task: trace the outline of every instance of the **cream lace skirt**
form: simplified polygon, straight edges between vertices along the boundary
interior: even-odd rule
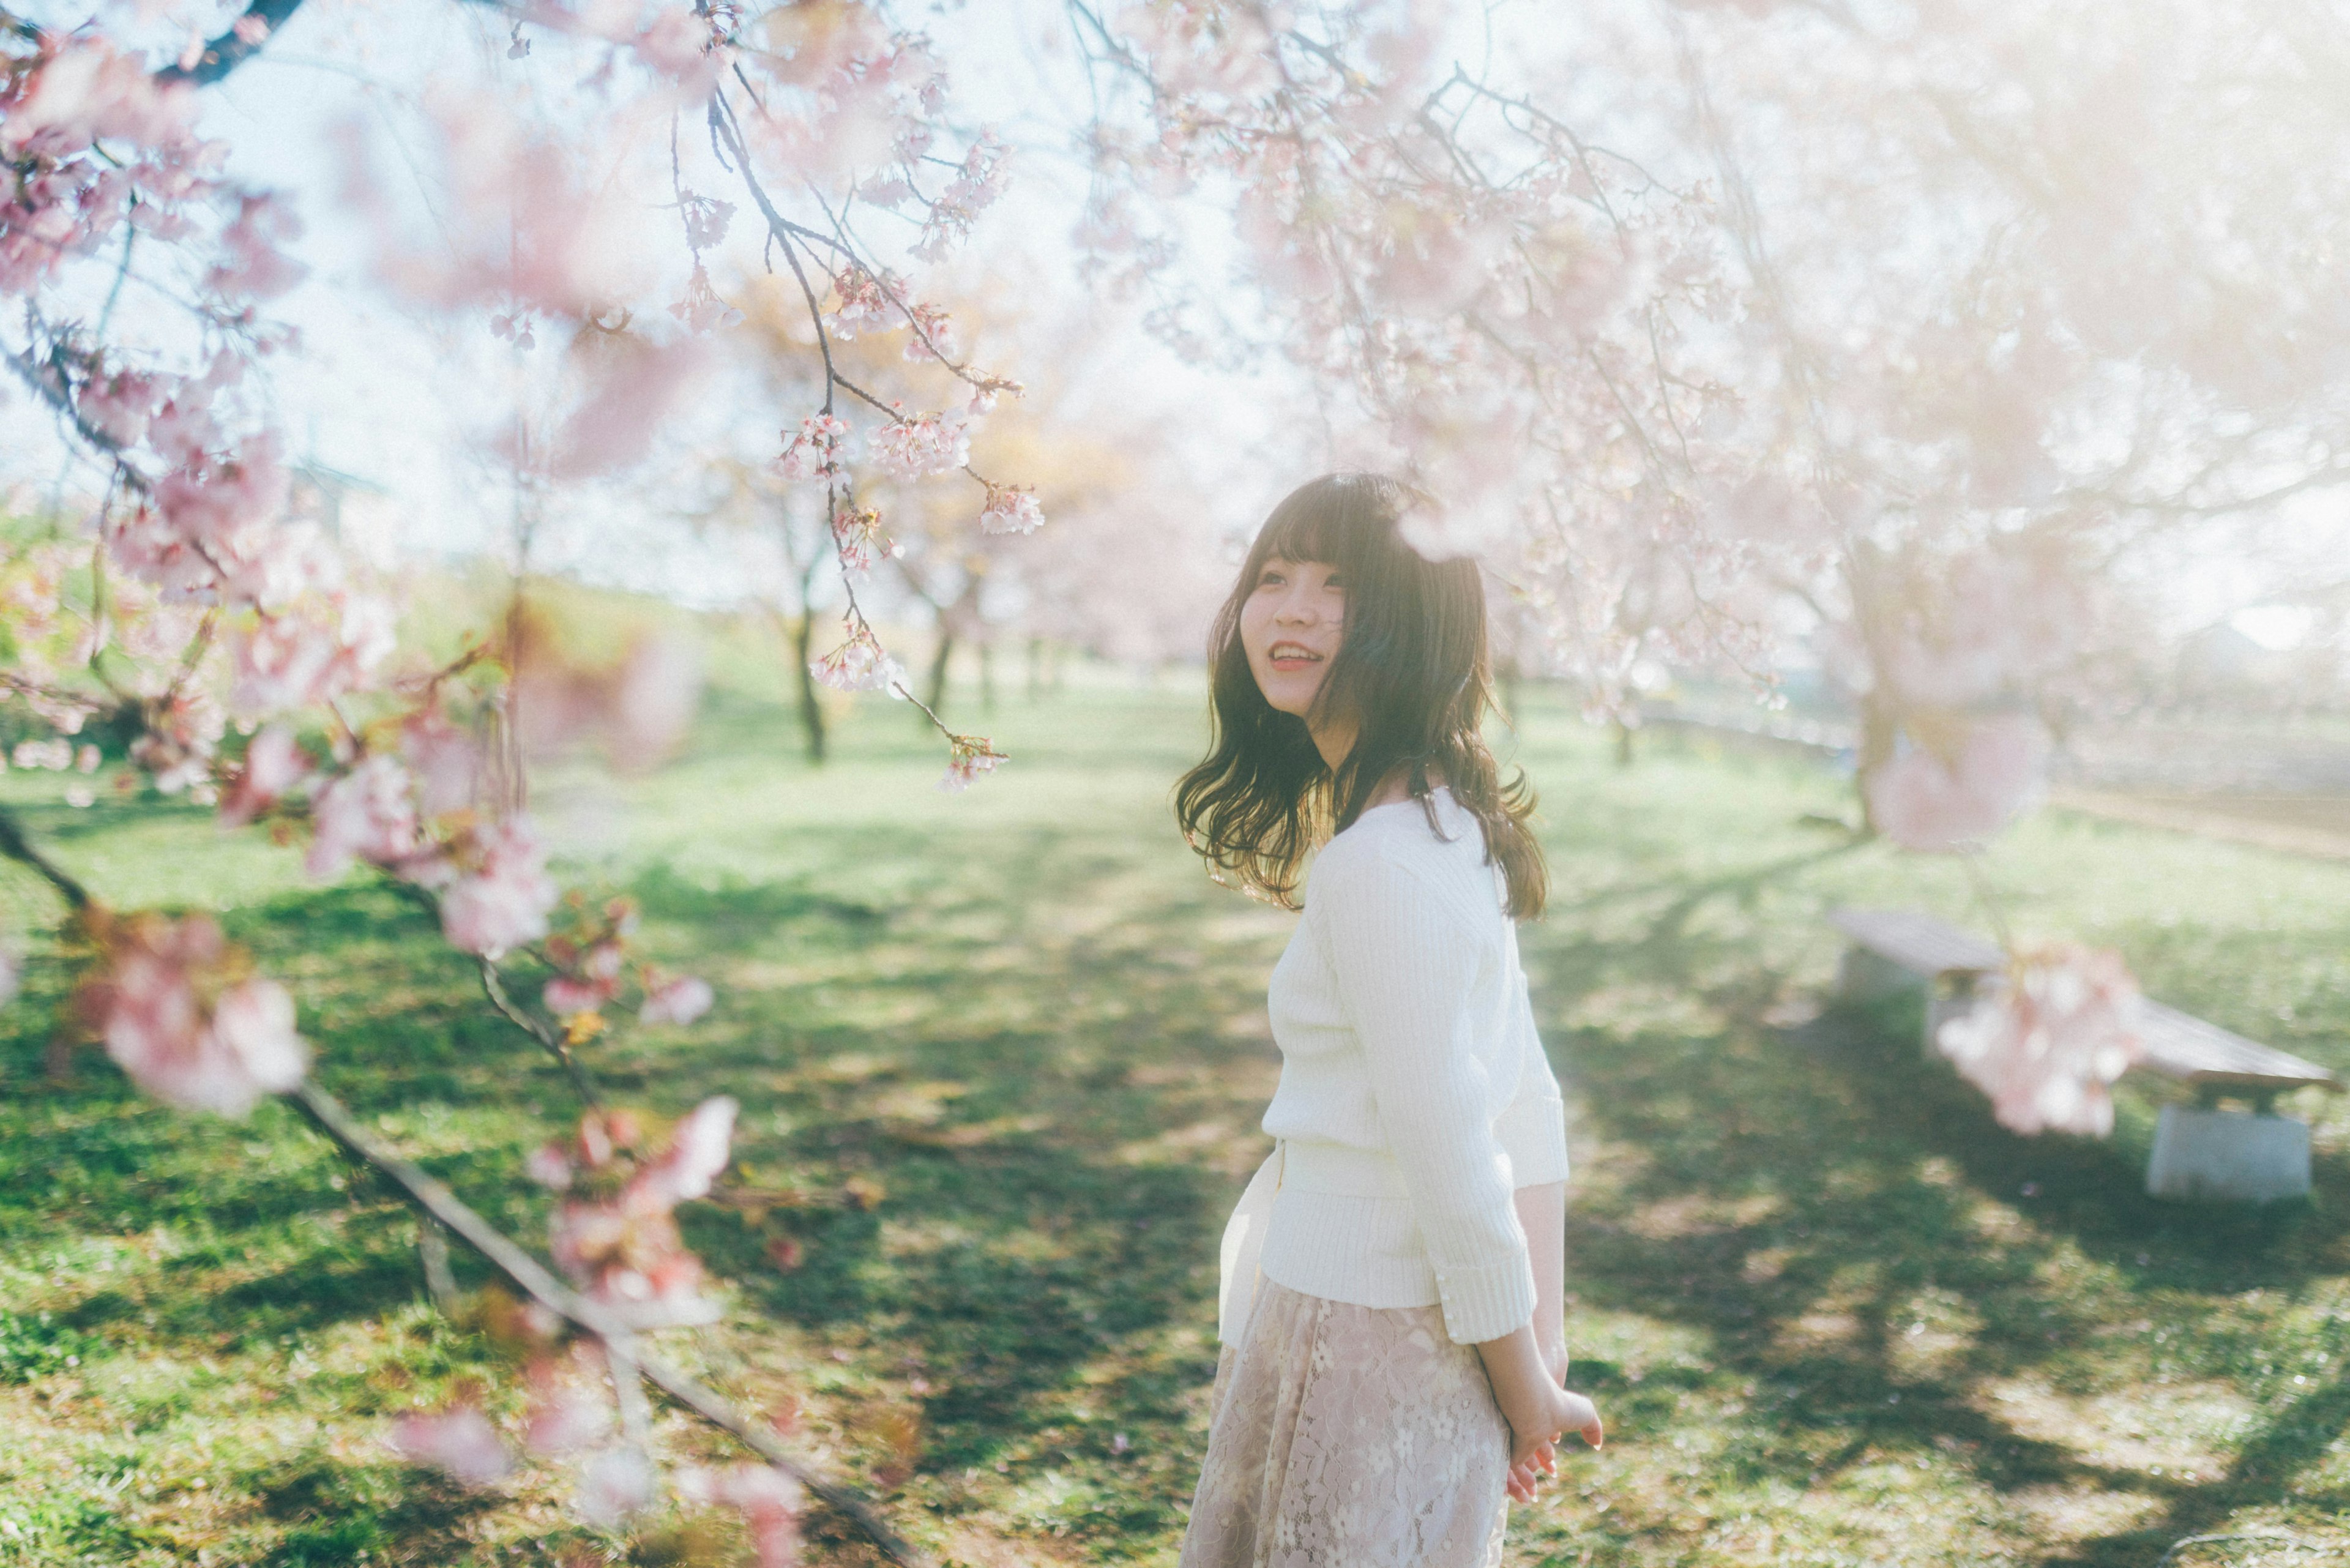
[[[1222,1350],[1212,1397],[1209,1446],[1180,1559],[1180,1568],[1498,1568],[1506,1522],[1509,1431],[1475,1350],[1447,1338],[1440,1308],[1378,1309],[1326,1300],[1263,1280],[1241,1345]]]

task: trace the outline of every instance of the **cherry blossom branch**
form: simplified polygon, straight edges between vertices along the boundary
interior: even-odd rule
[[[176,64],[153,74],[159,83],[184,82],[200,88],[216,83],[261,49],[300,5],[303,0],[255,0],[228,29],[205,44],[196,64],[188,67]]]
[[[43,878],[77,914],[95,907],[96,900],[76,878],[54,863],[28,841],[13,814],[0,807],[0,856],[25,865]]]
[[[616,1386],[622,1380],[622,1359],[632,1362],[636,1372],[703,1420],[728,1432],[850,1521],[878,1551],[903,1568],[928,1568],[928,1560],[893,1530],[862,1493],[811,1471],[773,1431],[695,1379],[641,1352],[630,1330],[565,1284],[544,1264],[420,1168],[376,1141],[338,1100],[313,1082],[306,1081],[285,1096],[319,1131],[348,1153],[390,1178],[426,1219],[458,1238],[538,1304],[596,1337],[618,1355],[613,1364]]]
[[[529,1035],[555,1058],[568,1075],[576,1092],[586,1105],[600,1109],[602,1104],[587,1072],[567,1045],[552,1029],[525,1012],[511,1001],[504,987],[498,964],[485,956],[476,956],[482,989],[496,1011],[516,1027]]]

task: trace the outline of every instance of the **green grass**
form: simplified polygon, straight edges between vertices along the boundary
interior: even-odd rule
[[[1561,708],[1540,707],[1518,746],[1544,794],[1555,909],[1523,938],[1539,1015],[1571,1100],[1570,1335],[1614,1437],[1513,1522],[1513,1563],[2146,1563],[2192,1533],[2269,1536],[2189,1549],[2183,1563],[2322,1562],[2349,1553],[2350,1116],[2317,1096],[2317,1195],[2267,1212],[2157,1204],[2139,1190],[2154,1106],[2133,1094],[2109,1142],[2009,1137],[1971,1091],[1917,1054],[1915,1012],[1826,1004],[1836,946],[1819,912],[1843,899],[1918,903],[1981,925],[1960,872],[1798,821],[1848,810],[1848,786],[1804,763],[1659,740],[1627,771]],[[746,1403],[799,1409],[796,1439],[817,1462],[877,1488],[908,1531],[959,1563],[1171,1563],[1204,1438],[1217,1230],[1265,1143],[1254,1126],[1277,1074],[1262,996],[1291,919],[1208,884],[1170,828],[1164,798],[1199,736],[1196,698],[1100,682],[987,722],[1014,763],[962,797],[933,789],[941,761],[897,708],[860,708],[823,773],[802,765],[785,710],[746,691],[721,692],[681,762],[642,781],[558,773],[536,802],[578,877],[640,898],[652,954],[712,979],[720,1005],[693,1030],[625,1031],[588,1054],[611,1096],[673,1112],[721,1090],[742,1098],[741,1168],[813,1200],[760,1214],[694,1205],[681,1219],[729,1293],[729,1323],[671,1349]],[[506,1412],[517,1398],[491,1346],[426,1305],[407,1212],[276,1105],[241,1124],[172,1116],[141,1100],[91,1051],[61,1086],[42,1072],[62,969],[36,948],[26,998],[0,1018],[0,1563],[600,1563],[622,1543],[567,1521],[562,1475],[544,1469],[473,1495],[393,1460],[380,1440],[388,1416],[474,1387]],[[572,1113],[560,1075],[482,1009],[466,967],[395,898],[361,882],[309,888],[292,852],[216,834],[193,808],[59,805],[55,775],[6,774],[0,789],[65,861],[114,899],[209,905],[296,990],[323,1081],[396,1144],[528,1239],[544,1222],[520,1161]],[[1991,866],[2022,929],[2117,945],[2159,996],[2283,1047],[2350,1069],[2350,868],[2049,814],[2016,831]],[[26,930],[42,906],[30,882],[0,871],[0,924]],[[670,1415],[660,1438],[679,1456],[725,1449]],[[921,1444],[910,1475],[886,1467],[910,1420]],[[821,1525],[818,1561],[862,1560]],[[804,1249],[788,1272],[767,1251],[786,1237]]]

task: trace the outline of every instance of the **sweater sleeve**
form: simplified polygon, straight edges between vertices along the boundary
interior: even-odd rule
[[[1530,1007],[1521,995],[1516,1009],[1517,1027],[1524,1044],[1523,1065],[1514,1098],[1495,1123],[1495,1133],[1511,1161],[1513,1186],[1522,1188],[1565,1180],[1570,1176],[1562,1093],[1534,1026]]]
[[[1532,1321],[1536,1294],[1526,1240],[1517,1219],[1503,1150],[1488,1119],[1487,1072],[1470,1049],[1470,1000],[1482,961],[1498,961],[1461,902],[1435,882],[1373,850],[1319,867],[1313,895],[1320,900],[1342,1010],[1362,1045],[1379,1127],[1401,1172],[1419,1230],[1436,1274],[1447,1333],[1455,1343],[1472,1344],[1500,1337]]]

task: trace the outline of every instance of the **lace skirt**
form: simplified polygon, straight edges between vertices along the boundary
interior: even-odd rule
[[[1222,1350],[1211,1401],[1209,1446],[1180,1553],[1180,1568],[1499,1568],[1506,1521],[1510,1434],[1476,1351],[1447,1338],[1440,1308],[1376,1309],[1311,1296],[1262,1279],[1241,1345]]]

